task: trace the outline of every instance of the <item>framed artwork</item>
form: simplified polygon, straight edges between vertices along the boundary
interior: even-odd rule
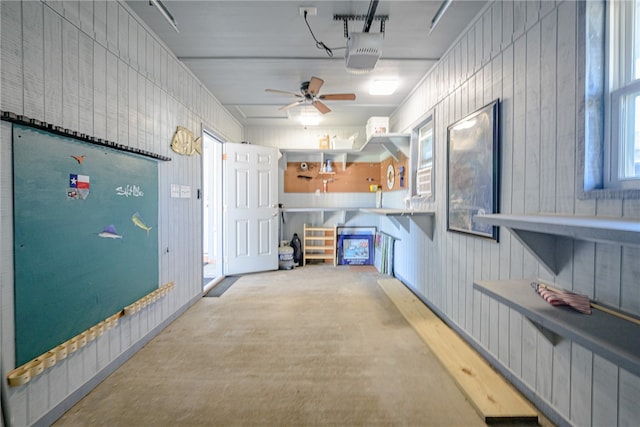
[[[449,126],[447,132],[447,230],[465,233],[498,240],[498,227],[475,222],[475,216],[479,214],[499,213],[499,129],[498,116],[499,100],[496,100]]]

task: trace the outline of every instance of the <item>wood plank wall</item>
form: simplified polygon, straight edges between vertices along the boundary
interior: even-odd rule
[[[580,2],[530,1],[495,1],[486,8],[391,119],[393,131],[410,131],[423,113],[435,108],[435,197],[436,225],[433,240],[412,230],[410,235],[400,230],[401,241],[396,243],[396,274],[445,315],[450,321],[467,334],[541,403],[556,413],[558,421],[584,426],[620,425],[640,419],[637,397],[640,393],[640,379],[579,345],[565,339],[553,346],[520,314],[487,296],[473,291],[472,284],[475,279],[514,279],[536,277],[591,296],[616,307],[640,314],[640,271],[637,266],[640,249],[570,240],[565,243],[573,255],[570,263],[555,277],[539,264],[506,229],[500,229],[500,243],[446,231],[446,128],[450,124],[497,98],[501,99],[501,135],[502,163],[500,205],[503,213],[552,213],[640,218],[640,200],[620,199],[579,200],[575,193],[582,184],[577,167],[582,121],[579,83],[582,63],[580,49],[581,21],[584,17],[584,4]],[[400,232],[382,222],[382,230]]]
[[[170,150],[170,141],[176,126],[181,125],[199,133],[203,126],[231,141],[242,141],[242,128],[210,93],[138,19],[124,3],[111,1],[42,1],[0,2],[1,20],[1,108],[84,133],[171,157],[172,161],[159,163],[159,236],[160,284],[174,280],[176,289],[165,298],[134,316],[121,319],[120,325],[24,386],[9,389],[2,380],[3,408],[9,415],[7,422],[13,426],[31,425],[44,417],[61,402],[93,379],[106,366],[135,345],[144,336],[199,295],[202,290],[201,249],[201,205],[198,199],[173,199],[169,197],[171,184],[189,185],[194,190],[201,187],[201,158],[180,156]],[[11,126],[6,122],[0,122],[0,283],[2,378],[14,368],[12,183],[11,168]]]
[[[505,280],[535,277],[579,292],[640,315],[640,271],[637,265],[640,249],[577,241],[565,242],[573,260],[556,276],[550,275],[506,229],[500,229],[500,243],[446,231],[446,126],[497,98],[501,99],[501,211],[505,213],[552,213],[640,218],[640,201],[631,199],[578,199],[575,194],[582,184],[577,167],[582,134],[580,73],[583,62],[581,51],[585,2],[543,0],[517,1],[491,1],[391,118],[390,127],[393,132],[410,132],[428,111],[435,110],[435,198],[422,207],[436,211],[433,241],[415,227],[407,233],[386,219],[378,219],[379,228],[401,239],[396,242],[395,273],[464,333],[560,423],[588,426],[636,424],[640,414],[637,398],[640,393],[640,379],[598,355],[565,339],[553,347],[522,315],[472,289],[475,279]],[[257,143],[292,149],[305,135],[281,129],[253,128],[246,130]],[[404,208],[405,191],[384,193],[383,206]],[[302,198],[300,205],[294,201],[300,194],[285,194],[286,201],[299,206],[319,204],[312,198]],[[339,204],[344,201],[333,195],[324,204]]]

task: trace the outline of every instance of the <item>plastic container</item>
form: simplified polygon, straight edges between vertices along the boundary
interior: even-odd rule
[[[366,136],[368,141],[372,136],[380,134],[384,134],[389,132],[389,117],[374,117],[369,118],[366,125]]]
[[[278,249],[279,263],[279,269],[286,270],[294,269],[294,262],[293,258],[294,254],[294,249],[290,245],[289,241],[281,241]]]

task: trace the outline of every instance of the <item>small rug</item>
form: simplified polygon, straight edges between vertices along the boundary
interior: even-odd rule
[[[219,297],[231,287],[241,276],[227,276],[219,283],[204,296],[206,297]]]

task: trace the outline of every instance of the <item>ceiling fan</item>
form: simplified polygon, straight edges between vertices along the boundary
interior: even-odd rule
[[[331,111],[321,100],[326,100],[330,101],[339,100],[355,100],[357,96],[353,93],[331,94],[319,95],[318,93],[321,87],[324,83],[324,80],[316,77],[311,77],[310,81],[303,82],[300,87],[300,93],[270,89],[266,89],[267,92],[291,95],[299,99],[278,109],[282,110],[286,110],[299,105],[303,105],[308,100],[317,110],[323,114],[325,114]]]

